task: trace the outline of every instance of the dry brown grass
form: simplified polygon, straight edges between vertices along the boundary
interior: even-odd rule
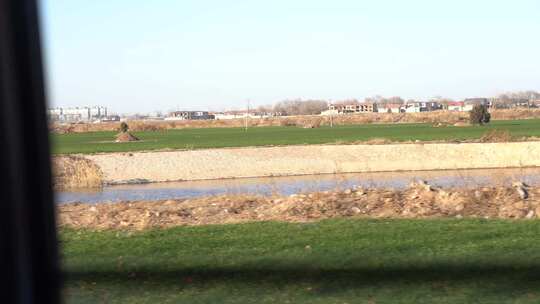
[[[293,127],[297,126],[297,121],[291,118],[288,118],[284,117],[286,118],[281,118],[279,121],[279,126],[289,127]]]
[[[54,157],[52,161],[53,167],[53,185],[56,190],[60,190],[78,188],[94,188],[101,187],[102,183],[102,173],[98,166],[91,161],[82,157],[72,156],[63,156],[59,157]]]
[[[513,141],[513,138],[511,134],[506,130],[492,130],[487,132],[480,138],[480,142],[509,142]]]
[[[540,188],[528,189],[529,197],[523,200],[516,189],[511,187],[487,187],[475,189],[438,189],[425,184],[413,184],[411,188],[402,190],[367,189],[350,189],[284,196],[267,197],[248,195],[227,195],[178,200],[107,203],[94,205],[77,203],[59,206],[59,225],[77,228],[106,229],[143,229],[189,225],[223,224],[259,221],[273,221],[306,222],[332,218],[437,218],[452,217],[520,219],[529,219],[540,218]]]
[[[384,138],[373,138],[366,141],[362,142],[362,144],[371,145],[381,145],[394,143],[396,143],[392,141],[392,140]]]

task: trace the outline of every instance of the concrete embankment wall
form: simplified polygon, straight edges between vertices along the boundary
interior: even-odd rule
[[[513,143],[470,143],[458,144],[444,143],[422,144],[360,145],[325,145],[220,149],[181,151],[119,153],[88,155],[81,156],[94,162],[101,170],[104,183],[124,183],[136,180],[144,180],[153,182],[212,179],[335,173],[375,172],[409,170],[435,170],[489,168],[524,167],[540,166],[540,142],[517,142]]]

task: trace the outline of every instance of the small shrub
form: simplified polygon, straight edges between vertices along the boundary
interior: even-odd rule
[[[481,125],[489,123],[490,121],[491,116],[487,109],[488,108],[484,105],[475,105],[469,114],[469,118],[470,124],[475,125]]]
[[[125,122],[121,122],[120,127],[120,131],[124,133],[128,131],[129,129],[129,127],[127,123]]]

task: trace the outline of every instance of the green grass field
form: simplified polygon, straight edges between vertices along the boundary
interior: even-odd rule
[[[53,149],[53,154],[112,152],[119,152],[164,149],[192,149],[255,146],[313,144],[344,142],[364,141],[375,138],[383,138],[395,141],[419,140],[423,141],[442,140],[463,140],[479,138],[491,129],[507,130],[514,136],[518,137],[531,136],[540,136],[540,120],[495,121],[487,126],[453,127],[436,128],[429,124],[416,124],[352,125],[311,129],[306,129],[295,127],[264,127],[250,128],[247,132],[241,128],[219,128],[171,130],[158,132],[134,132],[143,141],[130,143],[114,143],[115,132],[100,132],[56,135],[52,135]]]
[[[236,225],[189,227],[133,233],[112,231],[98,232],[67,230],[61,230],[65,272],[68,278],[64,289],[67,303],[331,303],[540,303],[540,221],[457,220],[330,220],[317,223],[292,224],[267,222]]]

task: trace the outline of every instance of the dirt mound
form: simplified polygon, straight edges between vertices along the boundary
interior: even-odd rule
[[[308,222],[331,218],[434,218],[451,217],[521,219],[529,219],[540,218],[540,188],[527,188],[518,183],[513,187],[489,187],[477,189],[454,189],[444,190],[435,188],[425,183],[418,183],[405,190],[354,189],[277,197],[267,197],[243,195],[229,195],[180,200],[109,203],[93,205],[78,203],[63,205],[58,208],[59,225],[77,228],[106,229],[142,229],[191,225],[221,224],[260,221]]]
[[[92,188],[101,187],[102,183],[102,173],[99,167],[90,160],[81,157],[71,156],[64,156],[60,157],[54,157],[52,161],[53,169],[53,185],[56,190],[60,190],[76,188]]]
[[[128,142],[139,141],[139,139],[128,132],[123,132],[118,134],[117,134],[115,142]]]

